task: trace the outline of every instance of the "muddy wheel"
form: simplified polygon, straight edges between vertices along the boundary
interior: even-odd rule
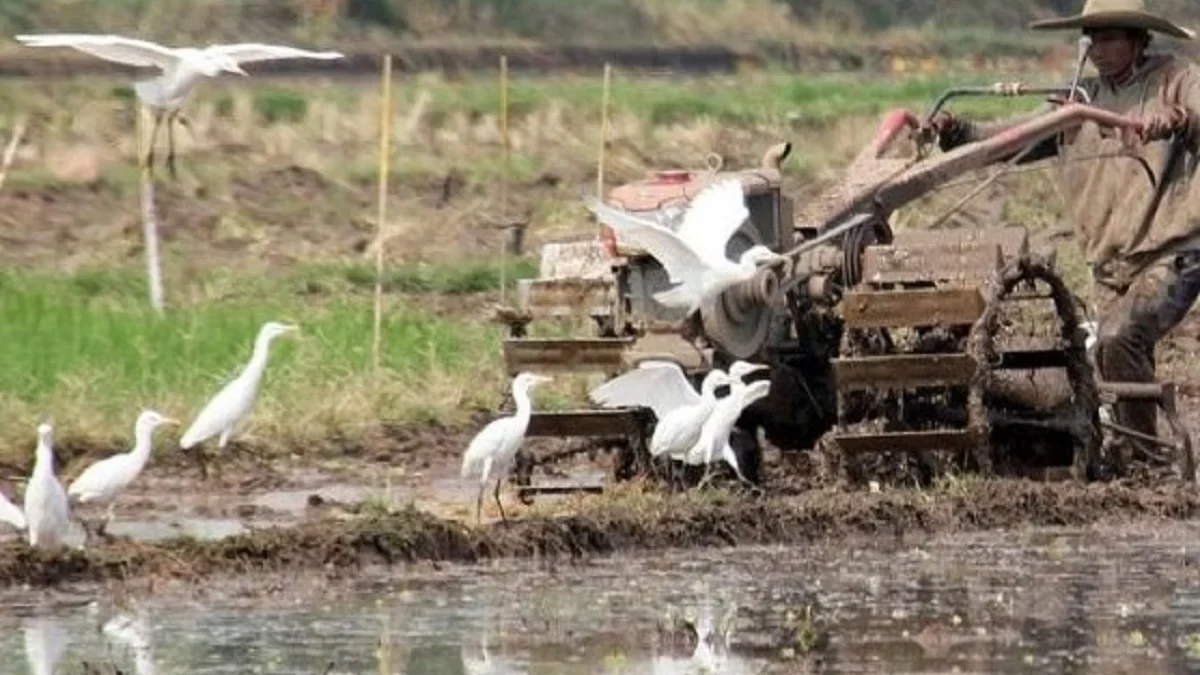
[[[1074,296],[1048,260],[1036,255],[1025,252],[999,269],[985,289],[985,310],[973,327],[968,339],[969,351],[980,367],[972,384],[971,415],[975,429],[989,449],[994,446],[995,429],[981,425],[993,406],[989,400],[997,372],[995,367],[1004,360],[999,346],[1000,310],[1003,302],[1011,297],[1018,284],[1036,288],[1039,282],[1052,301],[1059,321],[1058,341],[1062,352],[1071,399],[1057,415],[1058,426],[1067,429],[1073,445],[1071,473],[1078,480],[1095,479],[1100,473],[1101,435],[1099,429],[1099,394],[1091,364],[1088,360]],[[1010,457],[976,456],[980,464],[1009,464]]]

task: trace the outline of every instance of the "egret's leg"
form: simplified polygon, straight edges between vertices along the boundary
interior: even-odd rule
[[[101,524],[100,528],[98,528],[98,534],[102,536],[106,534],[109,527],[114,518],[114,513],[115,501],[110,502],[106,510],[106,518]]]
[[[507,523],[506,515],[505,515],[500,498],[500,493],[501,485],[505,477],[501,476],[497,478],[494,493],[494,497],[502,518],[502,522]]]
[[[177,178],[175,143],[175,123],[179,114],[179,110],[172,110],[166,115],[168,147],[167,165],[170,175],[173,180]]]
[[[149,136],[147,140],[147,151],[144,160],[144,165],[151,173],[153,172],[154,152],[154,147],[156,143],[159,128],[163,118],[162,112],[152,109],[152,114],[154,119]]]
[[[481,479],[477,496],[477,524],[482,524],[481,515],[482,503],[486,489],[486,481],[482,480]]]

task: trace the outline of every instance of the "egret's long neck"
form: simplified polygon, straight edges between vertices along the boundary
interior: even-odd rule
[[[528,387],[519,386],[514,388],[513,395],[516,405],[515,417],[527,423],[531,416],[532,410],[532,404]]]
[[[715,400],[715,392],[720,383],[719,378],[713,375],[718,371],[714,370],[701,381],[701,398],[708,400]]]
[[[135,429],[135,445],[131,453],[134,459],[139,463],[143,464],[148,460],[152,447],[152,437],[154,429],[148,425],[138,425]]]
[[[38,474],[52,473],[53,455],[50,444],[40,439],[36,447],[35,462],[33,473]]]
[[[271,338],[264,335],[256,339],[251,357],[243,373],[243,377],[250,377],[257,380],[262,374],[266,367],[269,355]]]

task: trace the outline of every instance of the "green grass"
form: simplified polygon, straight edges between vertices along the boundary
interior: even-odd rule
[[[439,317],[425,307],[421,297],[388,295],[381,349],[382,377],[372,378],[373,298],[359,266],[304,268],[277,279],[212,275],[175,294],[194,299],[159,316],[149,305],[137,270],[90,270],[67,276],[7,271],[0,276],[0,356],[0,437],[23,449],[42,415],[53,418],[60,437],[127,438],[138,410],[145,405],[187,421],[207,399],[247,361],[259,326],[270,319],[299,323],[302,333],[277,340],[250,434],[289,447],[333,433],[350,433],[381,422],[434,418],[462,421],[475,407],[496,405],[506,384],[500,370],[500,327],[479,320]],[[455,294],[495,289],[499,271],[495,266],[480,265],[393,270],[388,278],[403,290]],[[213,303],[202,300],[211,286],[244,286],[247,294]],[[529,276],[527,265],[510,271],[510,276]]]

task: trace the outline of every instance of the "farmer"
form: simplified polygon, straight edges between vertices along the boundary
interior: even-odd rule
[[[1091,104],[1142,121],[1140,152],[1155,175],[1152,186],[1144,165],[1131,158],[1118,134],[1087,123],[1060,147],[1055,138],[1039,147],[1036,155],[1060,157],[1059,185],[1092,274],[1092,307],[1098,319],[1097,367],[1106,381],[1153,382],[1155,378],[1154,346],[1183,319],[1200,293],[1200,182],[1194,176],[1200,155],[1200,69],[1174,56],[1148,52],[1152,31],[1189,40],[1196,34],[1146,10],[1143,0],[1087,0],[1080,15],[1032,23],[1034,29],[1080,29],[1093,40],[1087,55],[1100,77],[1084,79],[1081,84],[1091,95]],[[943,150],[988,137],[1015,122],[979,125],[941,113],[926,127],[936,131]],[[1127,402],[1114,406],[1115,422],[1145,434],[1156,435],[1157,407],[1153,402]],[[1134,448],[1151,449],[1152,445],[1127,438],[1122,441],[1121,455]]]

